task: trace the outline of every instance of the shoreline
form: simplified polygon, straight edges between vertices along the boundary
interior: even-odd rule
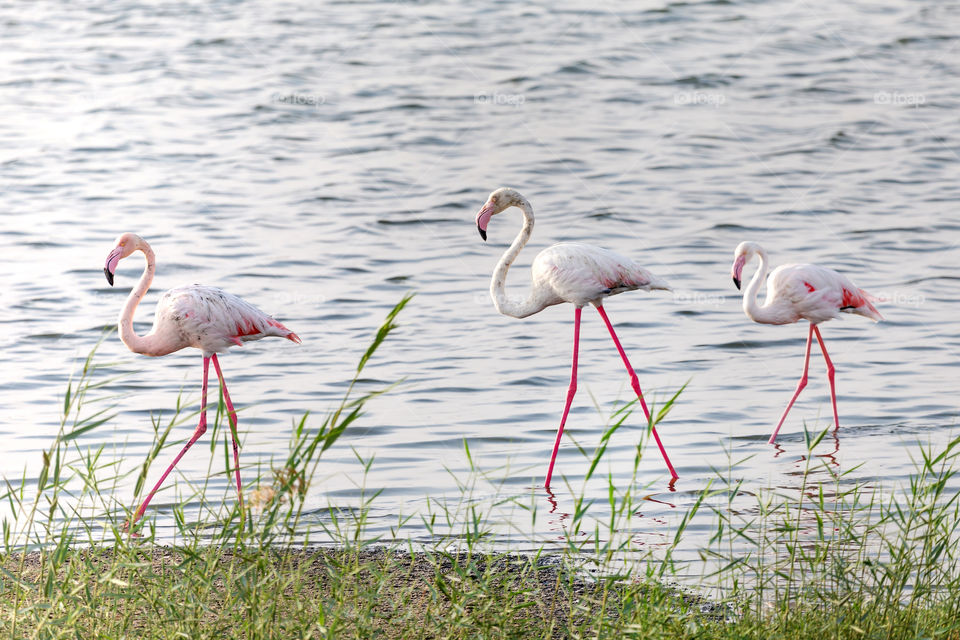
[[[38,597],[57,575],[64,587],[70,587],[71,576],[86,576],[124,605],[111,616],[101,610],[84,618],[77,631],[94,635],[138,633],[150,636],[153,594],[177,594],[204,612],[200,617],[186,616],[179,622],[191,637],[204,637],[224,627],[239,603],[250,605],[252,578],[257,577],[260,599],[275,616],[298,621],[293,636],[289,624],[260,629],[256,637],[310,637],[308,632],[325,637],[449,637],[449,629],[458,628],[469,637],[486,629],[510,637],[571,637],[595,628],[621,627],[623,612],[633,610],[640,600],[659,604],[668,615],[707,625],[722,623],[727,608],[669,586],[615,577],[597,580],[565,565],[562,554],[538,555],[409,551],[379,547],[362,548],[334,547],[235,549],[230,548],[121,545],[43,552],[14,553],[3,557],[3,568],[29,595],[19,604],[24,613],[54,609]],[[11,631],[9,588],[0,599],[7,614],[1,628]],[[227,623],[232,633],[242,633],[243,629]],[[86,592],[91,585],[75,585]]]

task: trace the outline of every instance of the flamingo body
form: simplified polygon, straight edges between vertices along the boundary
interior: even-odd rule
[[[633,290],[670,289],[666,282],[632,260],[617,253],[603,248],[581,243],[558,243],[543,250],[536,257],[531,267],[533,289],[548,301],[546,306],[567,302],[581,308],[589,303],[600,304],[603,298]]]
[[[840,428],[836,401],[835,368],[829,357],[818,324],[841,317],[842,313],[861,315],[877,322],[883,319],[873,304],[875,298],[855,285],[848,277],[832,269],[812,264],[789,264],[778,267],[767,277],[768,265],[766,252],[755,242],[742,242],[735,250],[732,274],[735,285],[740,289],[743,267],[755,256],[759,256],[760,265],[743,294],[743,310],[750,319],[763,324],[788,324],[806,320],[810,322],[806,347],[803,373],[795,391],[768,442],[774,443],[780,428],[801,390],[806,386],[812,340],[815,333],[827,366],[835,428]],[[757,304],[756,297],[766,278],[767,295],[763,306]]]
[[[841,313],[857,314],[878,321],[883,318],[872,304],[872,296],[860,289],[846,276],[832,269],[812,264],[790,264],[780,266],[773,270],[767,279],[767,296],[764,307],[783,307],[783,319],[769,324],[788,324],[804,319],[816,324],[841,317]]]
[[[165,292],[158,301],[153,331],[164,333],[168,344],[177,348],[194,347],[207,354],[223,353],[231,347],[271,336],[285,338],[300,343],[299,337],[282,324],[243,299],[219,288],[201,285],[188,285],[171,289]]]
[[[518,191],[501,187],[492,193],[477,215],[476,222],[481,236],[485,241],[490,218],[511,207],[518,207],[523,213],[524,223],[520,232],[498,262],[491,279],[490,291],[496,308],[502,314],[518,318],[530,316],[550,306],[566,302],[575,306],[574,341],[571,380],[544,485],[549,487],[565,423],[576,389],[580,319],[582,308],[588,304],[593,304],[604,321],[630,377],[632,387],[637,395],[648,422],[652,425],[636,374],[603,307],[603,301],[606,297],[633,290],[669,289],[666,282],[632,260],[607,249],[579,243],[558,243],[540,252],[532,262],[531,289],[526,299],[512,297],[506,294],[506,278],[509,268],[531,236],[534,223],[532,206]],[[652,432],[673,479],[677,476],[654,426]]]

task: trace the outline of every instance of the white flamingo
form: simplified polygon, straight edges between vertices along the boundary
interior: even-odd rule
[[[803,373],[795,391],[768,442],[773,444],[781,426],[800,392],[806,386],[812,338],[815,333],[825,359],[836,428],[839,428],[835,386],[835,368],[829,356],[817,324],[840,317],[841,312],[861,315],[877,322],[884,319],[871,302],[877,300],[858,287],[847,277],[831,269],[811,264],[789,264],[776,267],[767,279],[768,267],[767,254],[761,246],[754,242],[745,241],[739,244],[734,253],[735,258],[732,268],[732,276],[735,284],[740,290],[743,267],[755,256],[759,256],[759,266],[743,295],[743,308],[746,315],[755,322],[766,324],[790,324],[806,318],[810,323],[806,347]],[[759,306],[756,297],[765,279],[767,283],[767,294],[765,304]]]
[[[131,351],[148,356],[161,356],[189,347],[200,348],[203,358],[203,375],[200,419],[194,434],[162,475],[128,524],[133,527],[165,479],[189,448],[205,433],[208,369],[212,359],[222,389],[229,416],[237,490],[241,508],[243,504],[239,464],[239,454],[236,416],[217,357],[231,347],[270,336],[283,337],[300,344],[300,338],[282,324],[245,301],[218,288],[199,285],[182,286],[166,291],[158,302],[153,326],[148,334],[138,337],[133,328],[134,312],[150,286],[155,274],[155,254],[147,242],[133,233],[124,233],[118,237],[115,248],[108,255],[104,270],[107,281],[112,287],[117,263],[137,251],[142,251],[146,258],[146,266],[138,284],[131,292],[119,316],[118,323],[120,338]]]
[[[502,314],[518,318],[530,316],[549,306],[567,302],[575,306],[574,344],[571,379],[564,409],[545,480],[545,487],[549,487],[566,419],[577,388],[577,374],[579,331],[582,308],[589,303],[594,305],[604,321],[629,374],[631,382],[649,424],[650,418],[636,375],[603,307],[603,299],[622,292],[635,290],[670,289],[665,281],[630,259],[603,248],[577,243],[558,243],[540,252],[532,262],[532,285],[530,294],[525,300],[509,297],[505,291],[505,282],[508,269],[530,238],[534,224],[533,210],[527,199],[514,189],[500,188],[493,192],[477,214],[476,221],[481,237],[486,240],[487,227],[491,217],[515,205],[522,211],[524,220],[522,229],[500,260],[493,273],[490,290],[496,308]],[[673,479],[678,478],[654,426],[652,432]]]

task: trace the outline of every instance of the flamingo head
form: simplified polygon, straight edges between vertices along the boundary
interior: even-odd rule
[[[109,284],[113,286],[116,267],[120,260],[127,257],[132,254],[135,250],[140,249],[144,241],[138,235],[128,232],[120,235],[117,239],[115,248],[108,254],[104,269],[104,273]]]
[[[762,252],[762,248],[757,243],[749,241],[744,241],[739,244],[735,250],[734,254],[735,258],[732,268],[732,275],[733,281],[739,291],[741,287],[742,277],[742,271],[745,265],[756,255]]]
[[[529,205],[526,199],[519,192],[514,189],[506,187],[501,187],[490,194],[486,202],[477,214],[476,220],[481,239],[486,240],[486,232],[489,221],[491,217],[513,206],[517,206],[522,208]]]

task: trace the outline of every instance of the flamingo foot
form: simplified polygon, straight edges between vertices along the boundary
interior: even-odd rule
[[[135,539],[144,537],[143,535],[137,532],[132,530],[129,520],[125,520],[121,527],[121,531],[124,533],[129,533],[129,537]]]

